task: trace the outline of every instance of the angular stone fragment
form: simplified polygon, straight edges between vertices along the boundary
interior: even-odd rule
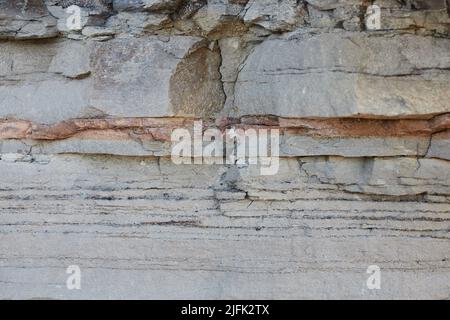
[[[193,22],[204,32],[207,34],[217,33],[222,39],[225,35],[242,34],[246,29],[242,22],[241,13],[244,11],[245,5],[242,1],[224,0],[209,0],[206,5],[200,8],[192,17]]]
[[[157,12],[138,12],[120,11],[115,15],[109,18],[106,24],[109,28],[116,30],[117,33],[128,33],[133,35],[137,35],[145,33],[152,32],[171,26],[172,21],[169,14]]]
[[[275,32],[286,31],[294,29],[297,25],[301,25],[304,21],[305,12],[302,4],[295,0],[277,1],[279,0],[250,0],[246,6],[244,20],[246,23],[255,24],[264,27],[264,28]]]
[[[137,10],[159,11],[162,10],[173,10],[179,6],[182,2],[182,0],[112,0],[114,10],[122,11]]]
[[[363,2],[363,0],[306,0],[306,2],[318,9],[321,10],[331,10],[342,6],[355,5],[361,5]]]
[[[442,0],[435,3],[426,1],[422,3],[411,4],[414,10],[409,7],[403,6],[396,2],[382,1],[377,1],[374,3],[381,8],[381,15],[380,26],[382,30],[405,30],[420,29],[439,34],[448,34],[448,29],[449,17],[445,1]]]
[[[332,28],[336,26],[338,22],[337,21],[333,16],[333,12],[331,11],[327,11],[319,10],[313,6],[309,5],[311,6],[308,6],[308,20],[311,27],[316,28]]]
[[[49,72],[59,73],[67,77],[73,79],[87,77],[91,73],[90,60],[90,47],[89,43],[85,43],[77,41],[69,41],[59,49],[57,51],[56,55],[54,56],[48,69]]]

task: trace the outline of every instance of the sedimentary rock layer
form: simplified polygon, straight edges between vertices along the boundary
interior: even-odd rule
[[[450,299],[450,2],[446,0],[372,0],[30,0],[26,1],[0,0],[0,298],[45,298],[268,299],[337,298]],[[177,166],[172,159],[174,129],[187,129],[192,134],[196,123],[205,131],[217,128],[227,157],[239,148],[241,142],[224,139],[231,130],[263,130],[280,133],[275,174],[261,175],[263,164],[236,160],[211,166],[198,156]],[[67,267],[78,266],[81,271],[81,290],[67,290]],[[381,269],[381,288],[373,291],[367,284],[369,265]]]
[[[76,119],[59,123],[55,125],[36,125],[29,121],[5,120],[0,122],[0,153],[18,153],[27,154],[31,152],[48,154],[57,153],[84,153],[138,156],[148,155],[171,156],[171,134],[176,129],[187,129],[192,133],[195,122],[201,123],[203,132],[212,128],[221,130],[225,140],[227,130],[232,128],[247,130],[277,130],[281,136],[280,155],[289,157],[300,156],[337,155],[353,157],[378,156],[414,156],[450,159],[447,154],[449,143],[450,119],[448,115],[442,115],[427,119],[385,119],[381,120],[367,119],[311,119],[264,117],[250,117],[209,120],[182,118],[150,118]]]
[[[1,296],[16,298],[52,297],[56,298],[99,297],[99,288],[108,288],[110,281],[114,280],[114,289],[109,291],[107,298],[182,298],[195,296],[199,298],[332,298],[344,296],[350,298],[424,298],[447,299],[449,290],[448,239],[450,180],[444,173],[449,163],[437,160],[387,159],[364,160],[339,158],[303,158],[282,162],[280,174],[263,180],[257,170],[219,166],[176,166],[168,159],[132,158],[128,157],[42,156],[30,161],[14,161],[2,158],[0,165],[2,184],[0,193],[1,219],[0,238]],[[365,286],[367,266],[373,264],[382,266],[385,289],[374,293]],[[82,290],[69,291],[64,287],[67,265],[79,265],[83,273]],[[412,281],[413,286],[404,286],[405,281]]]

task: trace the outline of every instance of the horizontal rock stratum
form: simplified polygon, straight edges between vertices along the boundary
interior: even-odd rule
[[[450,1],[276,0],[0,0],[0,299],[106,299],[110,298],[197,299],[450,299]],[[279,133],[278,171],[274,175],[262,176],[258,165],[236,161],[225,164],[176,164],[171,160],[173,130],[184,129],[192,135],[200,122],[203,134],[212,129],[225,141],[223,153],[238,151],[239,142],[226,140],[229,130],[266,131]],[[67,290],[67,267],[77,265],[82,273],[82,290]],[[375,265],[382,271],[381,289],[372,291],[367,285],[368,268]]]

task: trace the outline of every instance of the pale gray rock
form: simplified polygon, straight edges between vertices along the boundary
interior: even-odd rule
[[[425,138],[409,137],[371,137],[349,138],[340,137],[330,138],[321,138],[293,135],[286,135],[281,138],[280,153],[281,156],[307,156],[330,155],[349,157],[404,156],[425,156],[429,144],[429,139]]]
[[[273,0],[250,0],[245,9],[244,21],[249,24],[255,24],[261,26],[266,29],[277,32],[284,31],[288,31],[294,29],[295,27],[304,23],[305,11],[303,7],[303,4],[296,0],[287,0],[283,1]]]
[[[446,39],[437,39],[413,36],[379,37],[365,37],[355,33],[330,33],[305,38],[286,40],[268,40],[255,48],[245,62],[236,82],[235,103],[240,115],[249,114],[271,114],[298,117],[340,117],[360,115],[383,116],[401,116],[442,113],[450,111],[446,102],[449,98],[450,81],[448,52],[450,52],[450,41]]]
[[[450,181],[450,172],[446,169],[449,165],[448,161],[433,159],[417,159],[411,158],[389,159],[378,158],[372,159],[362,159],[344,160],[337,158],[319,160],[311,161],[306,160],[302,168],[312,181],[316,180],[320,184],[338,185],[340,189],[352,192],[395,195],[399,196],[411,194],[450,194],[450,187],[447,181]]]
[[[66,119],[82,117],[90,106],[86,93],[92,85],[91,79],[75,80],[54,78],[50,77],[49,79],[27,80],[23,81],[20,85],[15,84],[3,85],[0,86],[0,118],[10,118],[29,119],[41,123],[55,123]]]
[[[221,79],[223,83],[223,87],[226,98],[224,109],[224,113],[234,107],[234,95],[235,87],[239,72],[242,68],[242,64],[245,60],[254,46],[254,45],[248,43],[237,37],[231,37],[229,38],[222,39],[218,42],[220,47],[222,59],[222,63],[220,67]]]
[[[397,2],[381,1],[377,1],[374,3],[381,8],[381,28],[384,30],[406,30],[414,28],[417,29],[422,29],[444,35],[448,34],[448,27],[449,17],[445,3],[443,5],[433,4],[431,2],[427,5],[413,5],[416,10],[402,6]]]
[[[56,55],[54,56],[48,69],[49,72],[58,73],[72,79],[81,78],[89,76],[91,72],[90,61],[90,44],[78,41],[68,41],[58,49]]]
[[[233,184],[237,188],[248,192],[250,199],[261,200],[284,200],[307,199],[313,200],[324,199],[377,199],[385,201],[391,199],[411,199],[422,200],[427,196],[449,196],[450,190],[448,171],[449,162],[445,160],[410,157],[393,157],[379,158],[375,157],[361,158],[330,157],[304,157],[289,159],[283,159],[280,163],[280,167],[275,180],[273,176],[260,176],[258,166],[249,166],[240,170],[240,175]],[[442,201],[448,203],[448,199]]]
[[[0,118],[14,118],[31,120],[40,123],[52,123],[82,116],[89,105],[87,93],[91,85],[90,79],[86,77],[90,71],[88,59],[89,55],[82,43],[68,41],[61,42],[49,42],[45,44],[29,42],[10,42],[3,44],[0,48],[0,59],[8,68],[0,68]],[[74,81],[70,78],[79,79]]]
[[[311,5],[320,10],[330,10],[335,9],[342,6],[355,5],[360,5],[364,2],[361,0],[306,0],[307,3]]]
[[[89,15],[108,15],[111,10],[111,4],[112,0],[45,0],[45,3],[49,6],[58,6],[64,8],[64,9],[74,5],[86,9],[89,13]]]
[[[3,42],[0,47],[0,64],[3,66],[0,70],[0,75],[2,80],[7,80],[16,76],[31,74],[45,74],[53,58],[57,51],[57,46],[52,42],[50,43],[43,40],[38,43],[25,41],[24,42],[18,41]]]
[[[168,10],[173,10],[182,4],[182,0],[112,0],[114,10],[122,11],[137,10],[147,10],[151,11]]]
[[[135,117],[150,116],[156,117],[160,116],[187,115],[201,116],[213,114],[223,108],[224,98],[219,70],[220,64],[220,56],[216,50],[205,46],[202,39],[193,37],[178,37],[174,36],[160,41],[156,36],[149,39],[118,39],[96,46],[92,64],[94,69],[93,86],[90,95],[90,104],[108,114],[116,116],[131,116]]]
[[[106,21],[106,26],[116,31],[116,33],[129,33],[135,35],[139,35],[153,31],[157,31],[166,27],[170,26],[172,22],[169,15],[164,13],[146,12],[136,12],[120,11],[119,13],[109,18],[107,22]]]
[[[96,108],[106,115],[126,117],[152,117],[181,115],[188,116],[210,116],[222,110],[225,98],[219,71],[221,60],[217,47],[210,47],[199,37],[175,37],[164,38],[152,37],[144,39],[121,39],[99,43],[70,41],[54,43],[41,47],[35,44],[8,44],[0,48],[1,61],[0,78],[3,84],[0,88],[0,118],[12,117],[46,123],[52,123],[68,119],[85,116],[87,108]],[[38,47],[35,52],[43,51],[41,57],[30,52]],[[60,73],[64,78],[58,77]]]
[[[448,132],[443,132],[433,135],[433,136],[431,140],[429,149],[426,155],[431,158],[438,158],[448,160],[450,160],[450,136]]]
[[[50,0],[0,1],[0,263],[0,299],[402,299],[450,299],[449,246],[450,165],[448,121],[450,94],[450,0],[299,0]],[[209,125],[273,128],[281,125],[279,169],[273,176],[261,176],[261,165],[238,164],[216,165],[175,165],[171,160],[170,130],[178,125],[189,129],[192,118],[202,118]],[[364,16],[369,3],[381,6],[381,30],[365,30]],[[376,264],[382,269],[381,291],[367,289],[367,267]],[[68,265],[79,265],[82,275],[82,290],[67,290]],[[67,6],[81,7],[81,29],[67,28]],[[287,119],[291,118],[321,118],[370,117],[376,127],[365,127],[360,119]],[[229,154],[238,145],[228,139]],[[418,119],[390,122],[389,117]],[[159,116],[165,119],[128,119]]]
[[[224,32],[229,29],[233,29],[235,23],[238,27],[241,20],[240,14],[244,11],[245,5],[242,1],[224,0],[208,0],[205,6],[201,7],[192,17],[193,22],[203,30],[204,32],[209,33],[213,31]]]
[[[36,158],[32,161],[2,156],[0,162],[2,185],[0,196],[1,219],[0,252],[2,263],[0,298],[53,298],[64,299],[87,298],[148,298],[161,299],[206,298],[297,299],[307,298],[396,299],[444,299],[448,297],[449,269],[448,254],[448,203],[434,203],[338,199],[275,201],[233,198],[222,191],[216,193],[213,187],[223,182],[224,168],[213,166],[175,166],[167,159],[98,156],[92,157],[67,155]],[[367,267],[376,263],[382,268],[382,290],[367,290]],[[66,290],[67,266],[76,264],[82,273],[82,290]],[[292,161],[291,171],[269,178],[273,185],[281,183],[299,169],[297,161]]]
[[[32,153],[35,154],[87,154],[98,155],[98,154],[122,156],[170,156],[171,146],[171,142],[145,141],[140,141],[138,136],[134,140],[128,139],[114,139],[114,137],[107,139],[106,138],[101,140],[85,138],[80,139],[75,137],[59,141],[52,142],[32,143],[33,147]],[[3,148],[6,150],[11,149],[11,147],[6,144]]]
[[[405,156],[438,158],[449,160],[448,149],[449,139],[440,138],[437,134],[430,147],[430,139],[425,137],[363,137],[355,138],[349,137],[321,138],[308,136],[284,135],[281,139],[279,149],[281,157],[328,156],[359,157],[386,157]],[[101,154],[125,156],[158,156],[162,157],[171,156],[171,142],[146,140],[137,133],[120,134],[120,132],[106,132],[102,135],[100,132],[96,137],[82,135],[76,135],[67,139],[50,141],[5,140],[0,148],[0,153],[29,154],[35,155],[44,154]],[[224,147],[223,153],[236,151],[236,146],[230,144]],[[87,108],[84,112],[85,117],[93,117],[104,116],[100,113],[90,116]],[[204,142],[205,146],[209,143]]]
[[[87,26],[82,30],[82,34],[87,37],[92,38],[102,38],[102,40],[107,40],[112,39],[115,33],[115,31],[109,28],[91,26]]]
[[[333,12],[330,10],[326,11],[320,10],[316,8],[313,6],[309,5],[308,8],[308,21],[311,27],[316,28],[333,28],[337,25],[338,21],[334,19]]]

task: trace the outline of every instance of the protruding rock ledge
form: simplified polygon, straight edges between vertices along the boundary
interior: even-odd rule
[[[399,117],[416,116],[449,112],[450,90],[450,62],[448,58],[450,47],[450,40],[410,35],[374,36],[351,32],[332,32],[315,35],[293,35],[285,39],[269,39],[257,46],[243,63],[236,81],[233,102],[238,115],[254,114],[258,115],[273,114],[286,117],[384,117]]]

